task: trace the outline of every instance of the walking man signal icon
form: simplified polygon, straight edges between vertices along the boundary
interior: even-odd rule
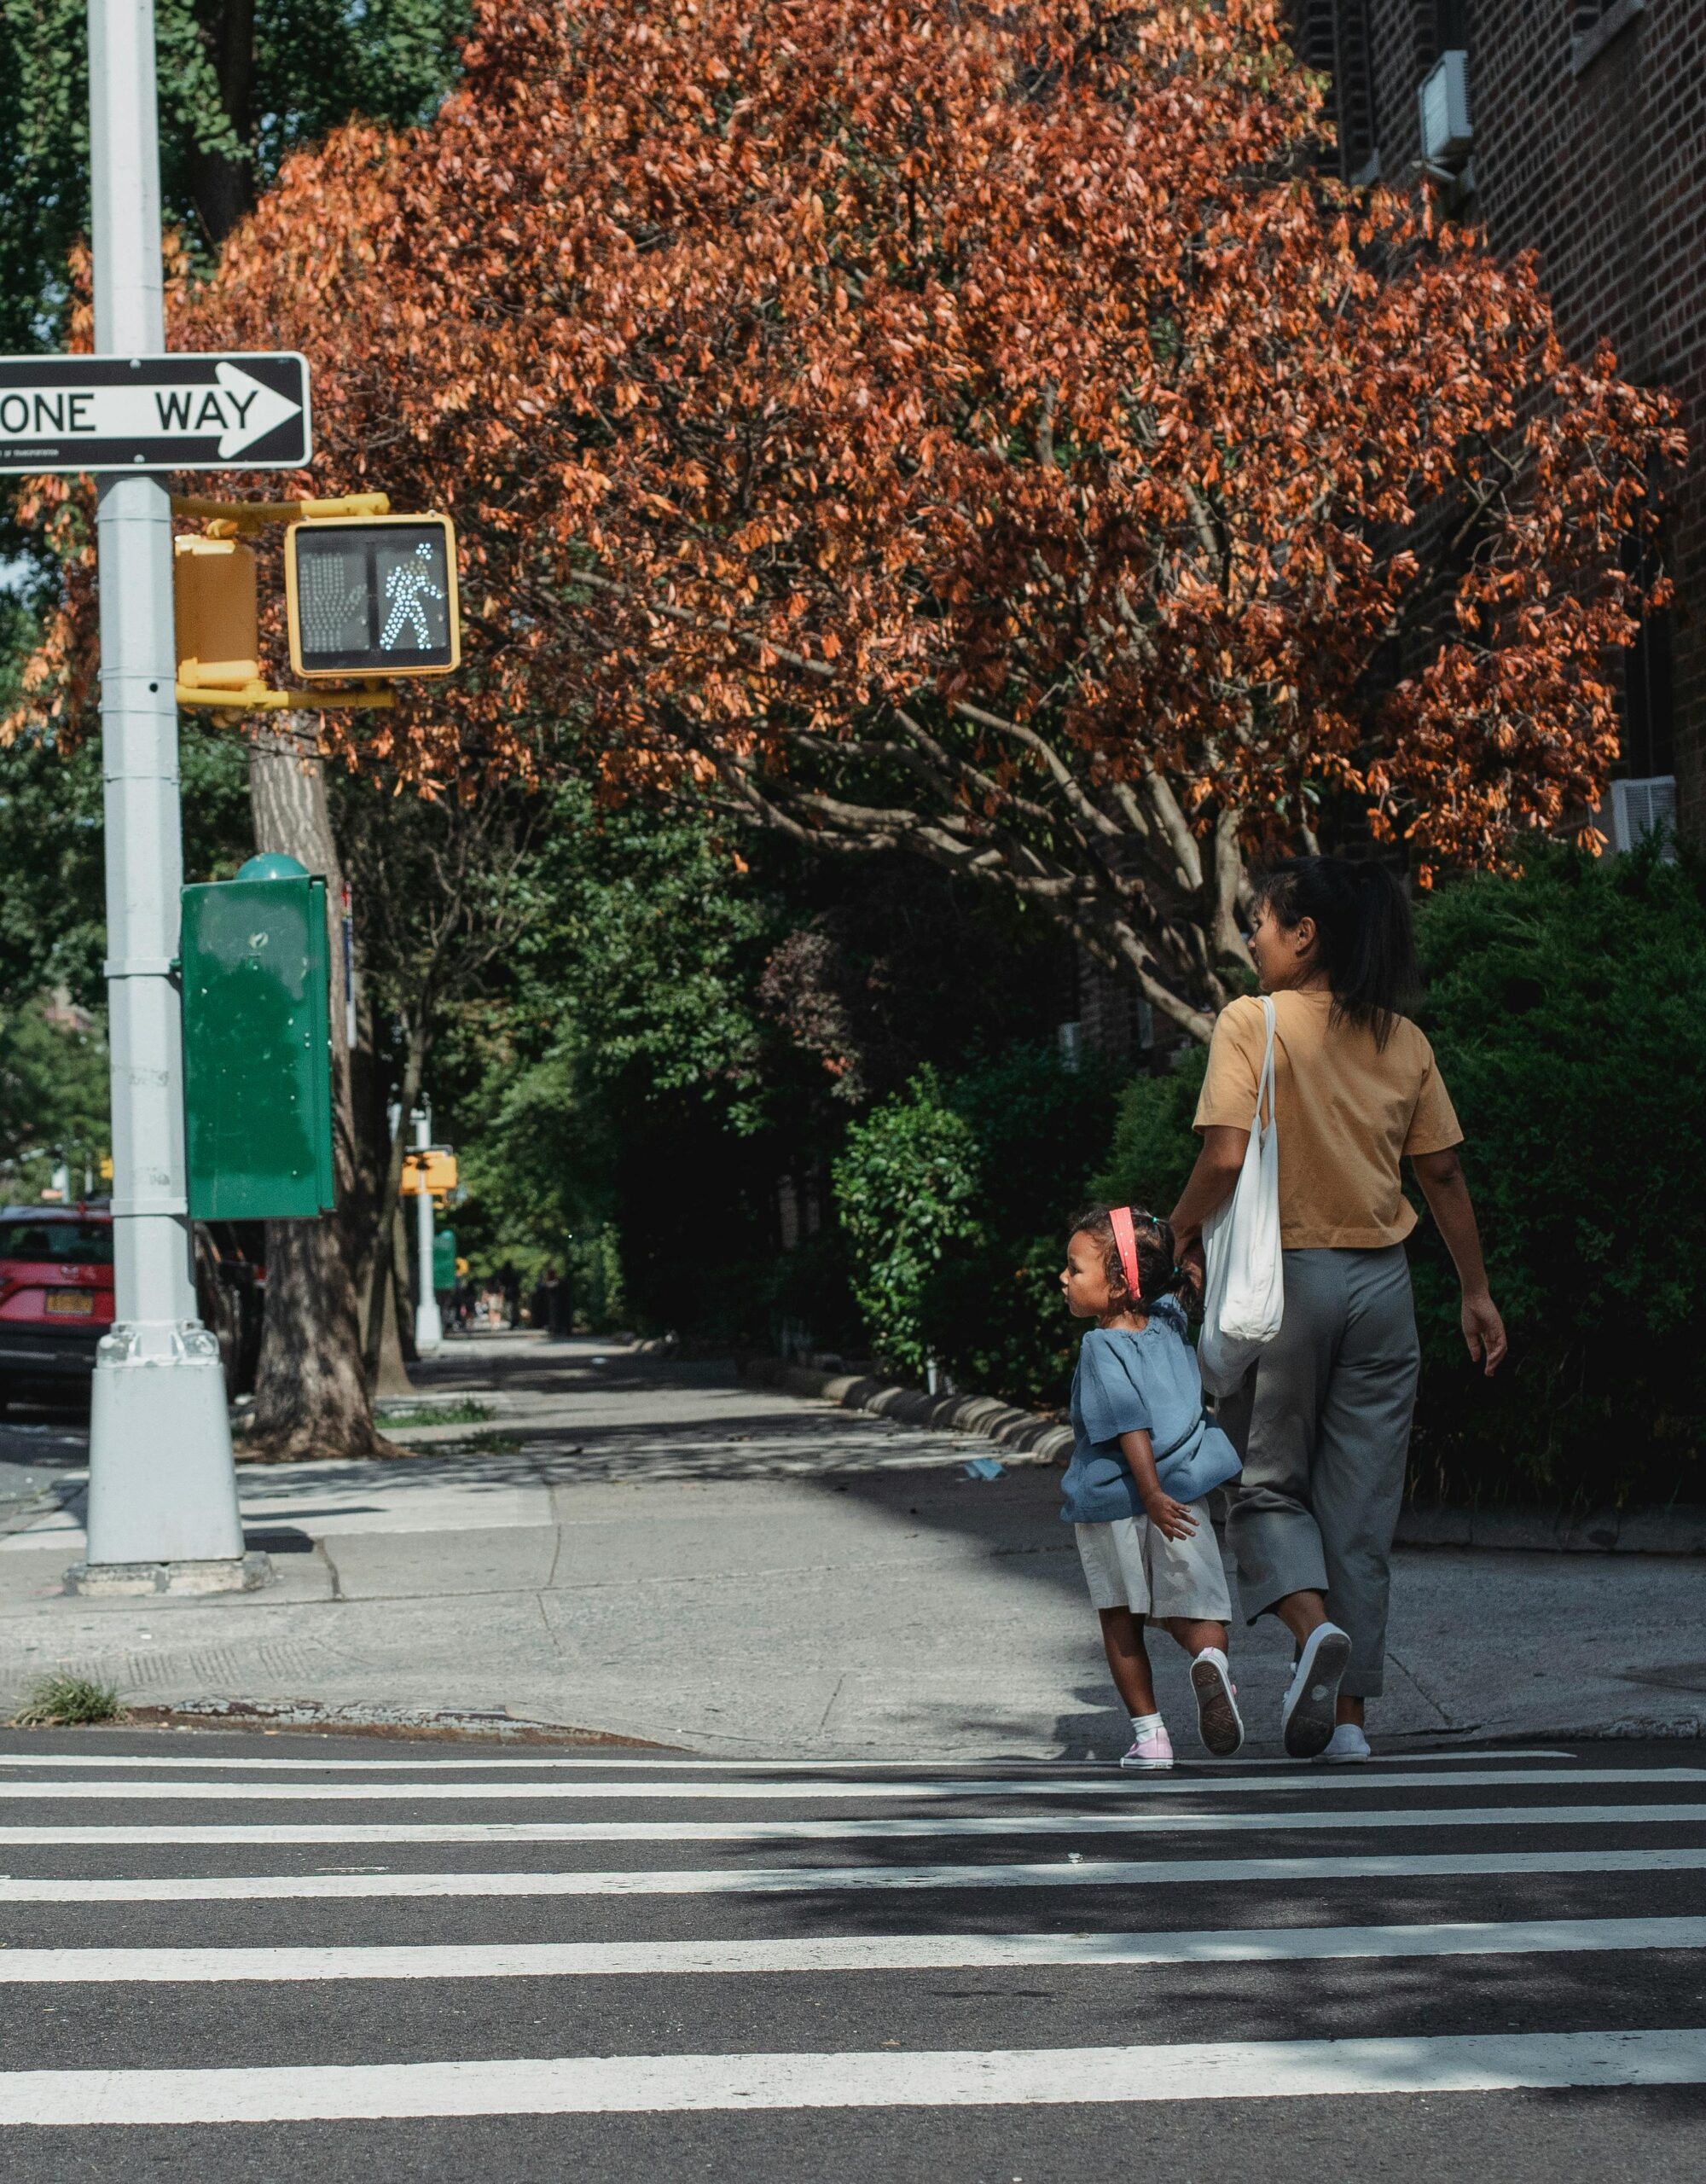
[[[421,602],[427,599],[442,603],[446,598],[445,590],[432,581],[434,558],[431,546],[423,542],[415,547],[414,561],[392,566],[386,578],[386,595],[390,610],[380,636],[380,649],[390,652],[394,647],[406,621],[409,625],[415,641],[411,649],[424,651],[432,644],[432,634]]]

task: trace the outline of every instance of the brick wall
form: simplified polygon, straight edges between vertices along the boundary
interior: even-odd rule
[[[1468,49],[1473,189],[1465,208],[1501,253],[1535,247],[1567,344],[1581,357],[1609,338],[1628,377],[1669,386],[1678,396],[1694,452],[1670,505],[1665,549],[1678,594],[1673,612],[1630,664],[1629,757],[1637,770],[1676,770],[1682,824],[1706,837],[1706,0],[1297,0],[1297,44],[1311,66],[1333,71],[1342,172],[1355,179],[1371,137],[1384,180],[1401,184],[1420,157],[1416,89],[1442,49],[1461,41]]]

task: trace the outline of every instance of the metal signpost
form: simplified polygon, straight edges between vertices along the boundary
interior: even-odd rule
[[[417,1207],[417,1253],[418,1282],[415,1336],[417,1350],[423,1356],[432,1356],[443,1346],[444,1336],[442,1316],[434,1287],[433,1203],[423,1175]],[[413,1118],[416,1154],[424,1154],[431,1146],[431,1116],[424,1108],[416,1111]]]
[[[219,1347],[197,1316],[188,1208],[179,998],[175,979],[182,872],[170,496],[151,475],[107,473],[100,479],[98,543],[113,1131],[116,1323],[102,1343],[93,1382],[87,1561],[67,1576],[72,1587],[92,1592],[239,1589],[258,1574],[245,1560]],[[89,0],[96,359],[66,359],[57,376],[41,359],[22,360],[0,390],[0,431],[40,469],[121,460],[132,473],[160,465],[297,465],[307,454],[306,386],[299,359],[188,357],[165,358],[153,0]],[[76,441],[77,453],[44,459],[41,450]]]

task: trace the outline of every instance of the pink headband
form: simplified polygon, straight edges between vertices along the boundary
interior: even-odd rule
[[[1111,1209],[1111,1224],[1128,1291],[1134,1298],[1140,1299],[1142,1294],[1140,1263],[1132,1217],[1132,1209],[1126,1205]]]

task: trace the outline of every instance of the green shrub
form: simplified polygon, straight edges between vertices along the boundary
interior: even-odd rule
[[[1065,1223],[1086,1193],[1085,1175],[1107,1139],[1116,1082],[1104,1066],[1069,1070],[1047,1048],[1018,1048],[950,1079],[928,1070],[851,1130],[833,1174],[838,1211],[849,1243],[854,1293],[879,1362],[920,1378],[933,1358],[964,1385],[1016,1402],[1054,1405],[1063,1401],[1077,1338],[1057,1292]]]
[[[879,1106],[866,1120],[850,1128],[844,1149],[833,1166],[837,1211],[851,1247],[853,1292],[879,1363],[917,1375],[923,1374],[941,1337],[932,1300],[954,1253],[985,1246],[980,1150],[972,1124],[949,1106],[937,1073],[926,1068],[901,1094]]]
[[[1672,865],[1648,852],[1599,862],[1567,851],[1546,851],[1517,880],[1478,876],[1447,887],[1424,907],[1419,933],[1431,985],[1424,1018],[1465,1132],[1465,1160],[1479,1216],[1494,1294],[1511,1327],[1512,1358],[1490,1384],[1468,1361],[1458,1328],[1455,1277],[1430,1226],[1413,1252],[1426,1359],[1413,1485],[1453,1499],[1546,1497],[1581,1502],[1702,1497],[1698,1452],[1706,1406],[1706,1350],[1698,1292],[1706,1273],[1706,869],[1693,857]]]
[[[1206,1067],[1207,1048],[1193,1047],[1182,1053],[1175,1068],[1162,1075],[1140,1077],[1126,1086],[1118,1101],[1112,1141],[1103,1167],[1089,1185],[1089,1197],[1109,1203],[1132,1203],[1165,1215],[1175,1205],[1195,1161],[1198,1142],[1192,1124]]]

